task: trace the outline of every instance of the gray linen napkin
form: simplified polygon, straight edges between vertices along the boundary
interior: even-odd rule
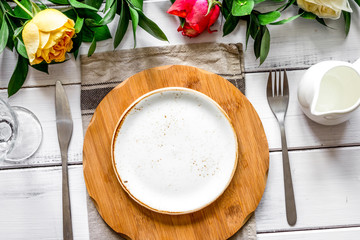
[[[185,65],[194,66],[217,74],[227,79],[245,94],[245,85],[244,64],[242,44],[204,43],[198,44],[176,45],[173,46],[142,48],[101,53],[95,54],[91,57],[81,56],[81,106],[84,135],[96,107],[109,91],[123,81],[136,73],[149,68],[165,65]],[[90,239],[98,240],[103,239],[110,240],[123,239],[106,224],[98,213],[90,197],[88,195],[88,211]],[[256,225],[255,218],[253,215],[240,231],[230,238],[232,240],[256,240]]]

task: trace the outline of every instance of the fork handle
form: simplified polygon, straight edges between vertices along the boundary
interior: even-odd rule
[[[72,240],[73,238],[72,222],[71,217],[71,211],[70,196],[69,192],[68,171],[68,166],[67,161],[68,163],[67,147],[63,147],[61,150],[62,166],[62,196],[63,218],[63,239],[66,240]]]
[[[283,121],[279,123],[281,135],[282,151],[283,166],[284,184],[285,195],[286,211],[287,218],[288,224],[292,226],[296,224],[297,218],[296,208],[294,194],[292,180],[288,152],[286,139],[285,128]]]

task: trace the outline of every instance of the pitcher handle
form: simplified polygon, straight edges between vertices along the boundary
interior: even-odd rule
[[[360,71],[360,58],[356,60],[353,64],[354,68],[359,71]]]

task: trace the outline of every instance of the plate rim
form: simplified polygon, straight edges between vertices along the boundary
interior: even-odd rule
[[[233,179],[238,164],[239,150],[239,146],[237,134],[231,119],[223,108],[213,99],[207,95],[203,93],[190,88],[182,87],[162,87],[164,88],[159,88],[144,94],[131,103],[124,111],[116,124],[111,140],[111,160],[113,169],[115,173],[116,177],[122,188],[133,200],[142,206],[146,208],[155,212],[164,214],[173,215],[180,215],[192,213],[196,212],[208,206],[216,201],[226,190],[230,184]],[[128,115],[135,106],[143,100],[153,95],[163,92],[167,92],[168,91],[181,91],[190,92],[201,96],[219,109],[220,111],[225,117],[228,123],[230,124],[235,142],[235,159],[230,176],[224,188],[219,192],[215,198],[203,205],[197,208],[191,210],[183,211],[168,211],[154,208],[146,204],[134,196],[131,192],[125,185],[122,180],[120,175],[117,170],[114,153],[115,141],[123,123]]]

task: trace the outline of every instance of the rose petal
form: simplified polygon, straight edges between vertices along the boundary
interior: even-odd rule
[[[208,7],[208,3],[207,0],[198,0],[194,6],[191,11],[186,17],[186,21],[192,29],[199,32],[200,33],[204,31],[208,26],[208,25],[210,18],[210,14],[206,15]]]
[[[68,19],[64,14],[57,10],[53,9],[46,9],[40,12],[32,19],[33,23],[37,25],[40,31],[49,32],[53,31],[65,25],[68,21]]]
[[[41,58],[38,58],[34,59],[34,61],[30,64],[33,65],[38,64],[42,62],[44,60]]]
[[[30,20],[25,26],[23,30],[22,35],[26,49],[27,53],[29,58],[30,64],[34,64],[32,62],[34,61],[35,57],[35,55],[39,47],[40,43],[40,39],[39,30],[37,26],[31,21]]]
[[[48,49],[43,49],[41,53],[41,57],[48,63],[52,62],[51,61],[49,58],[49,54],[50,50]]]
[[[216,21],[220,13],[220,8],[217,4],[210,12],[209,15],[210,15],[210,19],[208,25],[208,30],[210,30],[210,28]]]
[[[185,23],[183,28],[180,29],[181,25],[178,29],[178,31],[182,31],[182,35],[185,36],[186,36],[190,38],[198,36],[201,33],[190,27],[191,26],[187,23]]]
[[[333,0],[329,1],[323,0],[319,0],[319,5],[323,5],[331,8],[335,10],[335,11],[342,10],[350,12],[352,12],[352,10],[349,4],[348,0]]]
[[[46,32],[40,32],[40,49],[44,49],[44,48],[48,42],[50,37],[50,33]]]
[[[176,0],[172,6],[171,6],[167,12],[168,13],[177,16],[185,18],[191,11],[197,0]]]
[[[44,49],[50,48],[54,46],[59,40],[61,38],[62,38],[65,33],[65,31],[68,29],[63,27],[59,29],[50,33],[50,38],[48,42],[45,46]]]

